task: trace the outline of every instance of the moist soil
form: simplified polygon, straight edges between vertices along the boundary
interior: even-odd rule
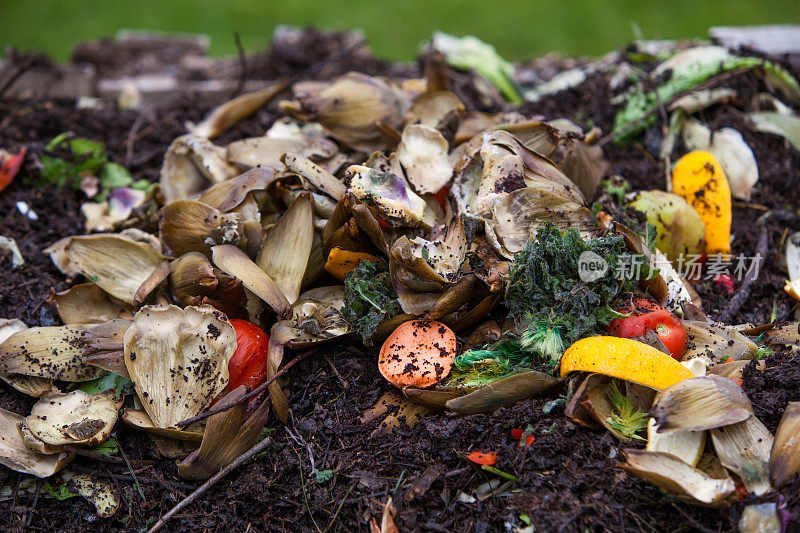
[[[385,434],[376,433],[377,422],[362,424],[359,417],[390,387],[378,374],[374,349],[334,343],[290,369],[286,385],[293,416],[288,429],[271,416],[268,426],[273,446],[235,471],[167,524],[167,531],[364,531],[391,496],[397,511],[395,519],[401,531],[510,531],[513,526],[524,526],[523,515],[539,530],[734,531],[744,505],[760,501],[751,497],[724,509],[708,509],[679,503],[617,467],[622,447],[609,434],[578,427],[564,417],[561,408],[545,409],[545,404],[565,392],[558,389],[545,398],[524,401],[491,414],[456,418],[435,414],[410,427],[402,425]],[[757,94],[768,89],[753,72],[729,79],[724,84],[738,91],[734,101],[705,110],[700,118],[714,129],[728,125],[739,130],[754,150],[761,177],[749,204],[735,203],[733,254],[754,255],[761,232],[767,231],[766,259],[731,323],[795,320],[796,304],[781,290],[786,274],[781,252],[786,235],[800,229],[800,189],[794,184],[800,156],[776,137],[746,130],[740,113],[757,107]],[[73,468],[111,480],[122,494],[122,505],[115,518],[97,518],[91,505],[79,497],[59,502],[40,490],[30,493],[18,489],[22,474],[0,468],[0,505],[5,529],[107,531],[141,531],[197,487],[178,478],[174,461],[162,458],[147,435],[120,426],[116,437],[131,467],[117,457],[105,462],[78,456]],[[10,151],[25,145],[32,154],[40,153],[51,138],[64,131],[106,142],[110,158],[128,167],[136,177],[157,180],[162,157],[171,140],[185,132],[184,122],[200,120],[208,110],[189,101],[169,109],[145,111],[78,110],[71,101],[0,101],[0,146]],[[82,232],[80,191],[35,186],[35,157],[28,157],[19,177],[0,196],[0,234],[15,239],[27,263],[12,271],[9,256],[0,256],[0,316],[44,326],[61,324],[46,300],[51,290],[63,290],[74,281],[65,279],[40,250],[59,238]],[[744,386],[759,417],[773,433],[788,401],[800,401],[800,363],[788,349],[768,356],[763,372],[752,363],[744,372]],[[521,108],[522,114],[569,118],[582,126],[610,131],[614,113],[605,74],[594,74],[577,87]],[[608,143],[603,146],[612,171],[630,181],[634,189],[664,188],[665,169],[655,156],[665,127],[661,118],[640,141],[623,149]],[[343,48],[328,35],[276,49],[248,61],[248,75],[258,79],[295,74]],[[497,468],[519,478],[504,492],[473,503],[464,503],[460,496],[497,477],[464,460],[462,454],[474,450],[497,451]],[[349,58],[329,63],[312,77],[331,78],[358,67],[372,74],[420,74],[420,64],[388,64],[361,52],[360,62]],[[278,114],[269,106],[227,132],[218,142],[262,134]],[[450,72],[453,87],[470,109],[496,111],[500,104],[480,98],[469,75]],[[694,284],[709,314],[722,313],[733,299],[723,288],[706,281]],[[34,402],[4,385],[0,389],[0,407],[25,414]],[[800,514],[800,483],[795,477],[783,491],[790,510]],[[530,425],[536,440],[531,446],[519,447],[509,430]],[[24,201],[38,216],[36,221],[20,214],[17,204]]]

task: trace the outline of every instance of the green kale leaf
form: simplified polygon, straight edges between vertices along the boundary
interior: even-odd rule
[[[549,359],[548,368],[555,368],[566,347],[577,340],[594,333],[620,315],[613,308],[620,297],[633,289],[634,281],[618,274],[619,258],[628,253],[621,235],[584,240],[574,228],[563,233],[550,223],[539,229],[535,238],[520,252],[516,254],[508,275],[505,297],[505,304],[515,322],[522,347]],[[604,275],[593,281],[582,281],[579,272],[579,258],[583,252],[593,252],[606,261],[608,268]]]
[[[381,323],[400,314],[401,310],[398,300],[398,296],[392,284],[388,270],[380,262],[366,261],[361,261],[356,268],[345,275],[345,299],[343,314],[352,330],[360,334],[365,344],[371,344],[370,340]]]

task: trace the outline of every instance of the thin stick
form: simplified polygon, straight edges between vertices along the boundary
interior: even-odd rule
[[[311,350],[296,357],[288,363],[270,378],[247,394],[229,404],[219,407],[213,409],[177,423],[176,427],[185,427],[191,424],[205,419],[216,414],[227,410],[255,396],[265,389],[273,382],[284,374],[290,368],[298,362],[311,354],[316,352],[316,350]]]
[[[271,439],[268,437],[258,443],[249,450],[240,456],[209,479],[165,514],[149,529],[147,533],[154,533],[160,530],[166,523],[169,519],[199,498],[205,492],[223,478],[239,466],[265,449],[270,445]]]

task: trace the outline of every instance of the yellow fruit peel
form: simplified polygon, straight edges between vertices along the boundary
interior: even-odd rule
[[[579,340],[568,348],[561,360],[560,371],[562,378],[574,371],[598,373],[637,383],[660,390],[666,388],[684,380],[696,377],[694,373],[667,354],[637,340],[607,336],[597,336]]]
[[[672,171],[672,184],[674,193],[684,198],[700,215],[706,230],[706,253],[710,256],[715,254],[730,255],[730,236],[732,216],[732,203],[729,183],[720,165],[711,153],[704,151],[695,151],[687,154],[678,160]]]

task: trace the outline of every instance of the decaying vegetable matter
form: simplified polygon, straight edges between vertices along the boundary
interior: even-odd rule
[[[63,274],[81,282],[49,299],[65,325],[28,328],[20,322],[0,323],[0,380],[38,400],[27,417],[0,409],[0,463],[20,472],[46,478],[64,468],[77,453],[108,443],[118,421],[149,434],[162,455],[179,459],[177,473],[190,481],[210,478],[260,442],[271,408],[280,422],[290,421],[288,356],[313,357],[324,343],[357,344],[392,387],[364,416],[365,423],[380,420],[376,435],[437,412],[455,415],[483,414],[550,392],[574,424],[606,431],[625,446],[620,467],[685,503],[718,507],[734,502],[743,490],[761,497],[785,485],[800,469],[798,402],[789,403],[775,437],[758,418],[741,384],[743,368],[774,346],[798,346],[797,325],[730,325],[708,318],[683,268],[685,256],[730,258],[732,198],[747,198],[758,179],[754,156],[736,131],[706,131],[691,115],[703,106],[695,100],[670,103],[676,130],[688,150],[669,171],[668,190],[630,191],[609,173],[596,131],[585,131],[567,119],[544,121],[504,111],[493,115],[471,111],[436,75],[444,66],[436,53],[427,58],[426,79],[391,79],[352,72],[326,82],[301,82],[236,98],[168,146],[158,183],[121,216],[112,216],[113,189],[87,225],[104,232],[63,238],[44,250]],[[222,144],[212,140],[242,117],[279,95],[282,115],[263,135]],[[632,134],[630,113],[651,105],[652,94],[631,93],[613,134],[619,141]],[[787,238],[788,293],[800,300],[800,236]],[[511,71],[501,62],[483,72],[510,101],[520,99]],[[434,40],[451,63],[467,65],[460,42],[439,36]],[[519,432],[520,446],[534,446],[529,430]],[[483,452],[472,452],[471,461],[491,468]],[[672,57],[676,74],[684,51]],[[494,50],[478,47],[479,53],[493,59]],[[740,64],[725,54],[727,67]]]

